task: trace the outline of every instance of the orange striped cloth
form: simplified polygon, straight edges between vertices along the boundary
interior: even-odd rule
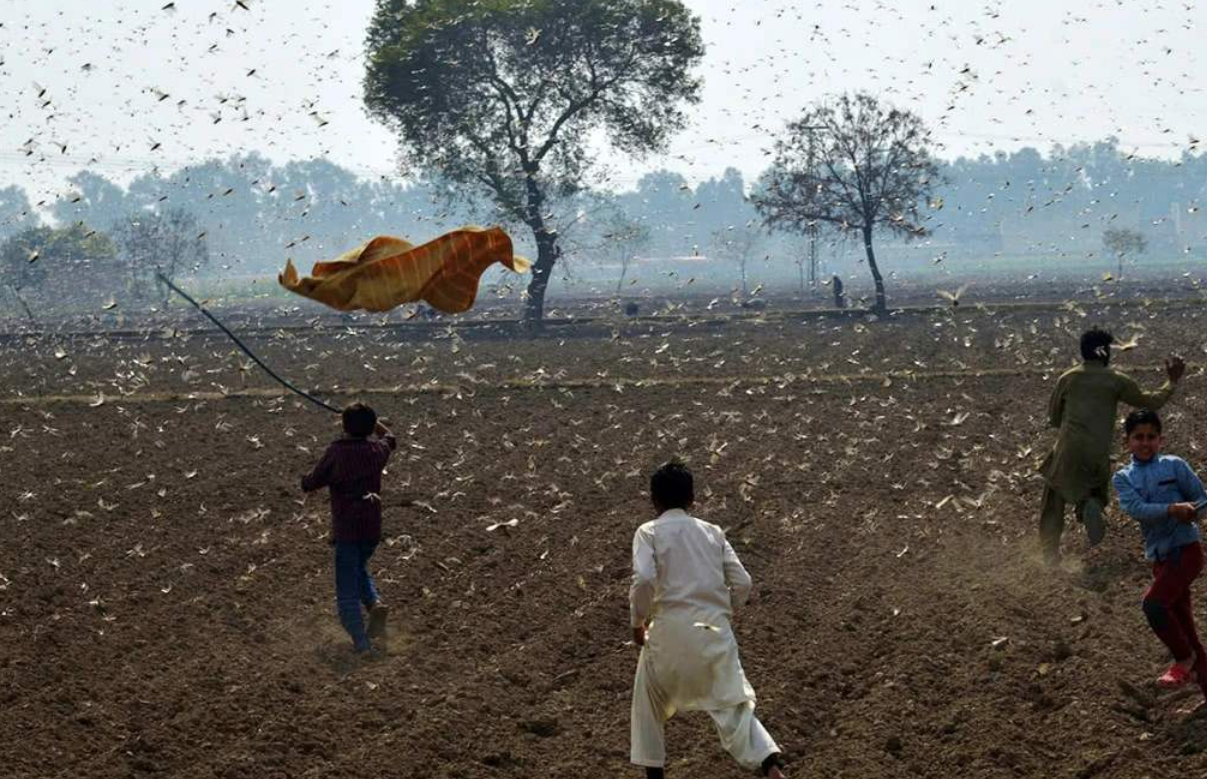
[[[470,226],[454,230],[418,247],[396,237],[380,236],[332,261],[314,264],[310,276],[301,278],[290,260],[278,278],[280,284],[290,291],[340,310],[386,311],[403,304],[423,300],[434,308],[447,313],[459,313],[468,310],[475,301],[481,276],[490,265],[497,262],[516,272],[524,272],[531,266],[528,260],[514,255],[511,238],[499,227],[483,228]]]

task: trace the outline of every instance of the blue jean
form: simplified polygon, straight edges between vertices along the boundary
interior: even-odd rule
[[[360,652],[369,648],[361,607],[371,608],[378,600],[378,593],[373,579],[368,569],[368,563],[379,542],[336,542],[334,549],[336,596],[337,610],[341,623],[352,639],[356,650]]]

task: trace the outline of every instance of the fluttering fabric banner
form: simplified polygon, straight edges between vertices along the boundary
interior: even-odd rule
[[[447,233],[418,247],[398,237],[380,236],[332,261],[315,263],[310,276],[300,278],[291,260],[278,278],[280,284],[290,291],[342,311],[361,310],[383,312],[403,304],[423,300],[434,308],[447,313],[459,313],[469,310],[475,301],[482,274],[495,262],[519,273],[528,271],[529,260],[514,255],[511,238],[499,227],[484,228],[468,226]]]

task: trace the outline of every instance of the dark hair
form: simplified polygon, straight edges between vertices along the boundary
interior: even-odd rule
[[[676,459],[665,464],[652,474],[650,481],[650,491],[652,499],[663,509],[685,509],[694,502],[694,488],[692,472],[685,463]]]
[[[1084,361],[1099,360],[1105,363],[1110,360],[1110,346],[1114,341],[1114,337],[1110,332],[1096,326],[1082,334],[1080,341],[1080,351]]]
[[[1138,409],[1133,411],[1126,417],[1124,425],[1125,434],[1130,436],[1136,428],[1142,425],[1149,425],[1153,427],[1159,435],[1162,433],[1162,423],[1160,418],[1155,411],[1144,409]]]
[[[360,402],[347,405],[343,410],[342,417],[343,428],[348,435],[357,438],[366,438],[374,431],[377,421],[377,415],[372,408]]]

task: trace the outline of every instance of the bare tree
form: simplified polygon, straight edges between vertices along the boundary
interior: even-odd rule
[[[620,295],[626,277],[639,252],[650,244],[652,237],[650,227],[620,210],[613,210],[608,216],[603,224],[602,245],[602,252],[620,265],[621,271],[616,284],[616,293]]]
[[[1141,232],[1126,228],[1112,228],[1105,231],[1103,235],[1104,246],[1115,256],[1118,262],[1118,272],[1115,278],[1122,278],[1125,257],[1132,257],[1144,253],[1147,248],[1147,239]]]
[[[111,233],[121,249],[131,292],[136,299],[143,299],[152,284],[156,289],[156,299],[166,305],[171,291],[157,279],[156,273],[161,272],[169,279],[173,279],[181,272],[187,269],[195,270],[208,262],[209,254],[204,232],[192,214],[182,209],[170,209],[162,213],[148,212],[134,214],[114,224]]]
[[[817,104],[788,126],[785,135],[776,142],[773,161],[752,198],[766,225],[807,234],[812,223],[827,224],[843,232],[859,230],[876,290],[875,310],[883,314],[887,309],[883,278],[874,253],[873,236],[877,230],[910,238],[929,234],[920,215],[920,205],[929,199],[939,179],[938,168],[929,150],[929,133],[917,115],[881,104],[874,96],[860,93]]]
[[[5,287],[22,308],[31,325],[36,328],[38,326],[38,322],[31,308],[28,303],[17,288],[11,285],[6,284]]]
[[[711,235],[712,253],[724,260],[735,263],[738,267],[743,299],[749,295],[748,278],[748,263],[760,250],[766,239],[766,233],[760,225],[753,221],[741,225],[731,225],[724,229],[714,231]]]

